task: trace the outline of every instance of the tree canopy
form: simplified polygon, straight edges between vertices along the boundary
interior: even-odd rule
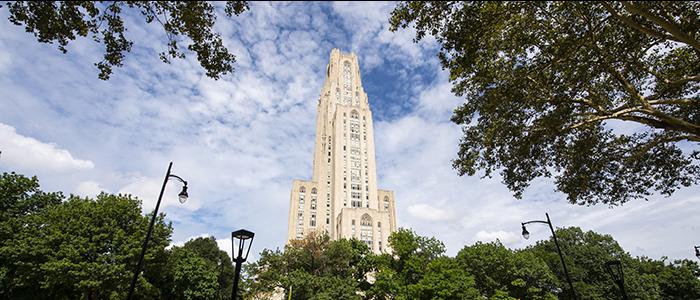
[[[621,261],[624,277],[626,291],[630,299],[700,299],[700,268],[696,262],[688,260],[678,260],[668,263],[665,258],[654,260],[644,257],[633,257],[622,248],[612,236],[604,235],[591,231],[584,231],[577,227],[556,229],[556,233],[572,280],[580,299],[621,299],[620,290],[613,283],[612,279],[605,269],[605,262],[615,259]],[[560,280],[562,288],[567,289],[563,270],[552,237],[524,250],[543,260]],[[672,274],[679,277],[668,276]]]
[[[618,205],[633,199],[646,199],[655,192],[670,196],[675,190],[700,182],[699,152],[700,130],[700,3],[693,1],[643,2],[591,2],[547,1],[487,2],[428,1],[399,3],[392,13],[390,20],[392,30],[414,26],[417,41],[431,34],[441,46],[439,58],[444,69],[448,70],[454,93],[465,98],[465,102],[454,110],[452,121],[462,126],[463,134],[453,166],[461,175],[473,175],[482,170],[485,177],[499,171],[505,184],[519,199],[534,178],[553,177],[558,190],[564,193],[570,203]]]
[[[400,229],[389,237],[392,253],[372,254],[362,242],[355,240],[331,240],[325,235],[311,235],[300,241],[293,241],[282,251],[263,250],[259,260],[246,265],[246,274],[243,285],[248,298],[265,299],[275,295],[300,299],[555,299],[571,299],[570,293],[552,238],[523,249],[508,249],[499,242],[481,243],[463,247],[455,257],[446,256],[444,246],[437,238],[419,236],[411,230]],[[626,290],[631,299],[697,299],[700,295],[700,268],[696,262],[688,260],[665,261],[631,256],[610,236],[572,227],[555,230],[580,299],[621,299],[621,293],[605,269],[605,263],[612,259],[619,259],[623,266]]]
[[[103,193],[93,199],[74,196],[65,197],[61,192],[45,192],[41,190],[38,179],[12,173],[1,173],[0,181],[0,299],[124,299],[140,254],[141,247],[151,216],[141,214],[141,201],[128,195],[114,195]],[[233,266],[226,252],[220,250],[213,237],[192,239],[182,246],[167,250],[172,230],[171,225],[165,223],[165,215],[160,213],[156,221],[135,295],[140,299],[229,299],[232,285]]]
[[[71,196],[66,199],[61,193],[46,193],[40,190],[38,180],[13,173],[3,173],[0,177],[0,203],[9,208],[0,221],[0,228],[13,228],[4,232],[0,248],[1,271],[0,276],[0,294],[2,298],[27,299],[123,298],[133,273],[148,224],[148,217],[141,215],[140,201],[129,196],[101,194],[94,199]],[[164,254],[172,229],[163,220],[164,215],[159,215],[145,259],[146,265],[150,267],[165,263]],[[153,273],[147,268],[136,292],[140,295],[158,295],[157,287],[150,284]]]
[[[408,229],[400,229],[389,236],[389,252],[374,255],[364,242],[354,239],[331,240],[328,235],[309,235],[303,240],[290,242],[283,250],[263,250],[258,260],[246,264],[241,289],[246,298],[266,299],[276,295],[297,299],[508,299],[568,299],[569,291],[552,238],[523,249],[508,249],[499,242],[481,243],[463,247],[454,257],[447,256],[443,242],[433,237],[423,237]],[[13,173],[1,173],[0,179],[0,299],[124,299],[149,221],[149,215],[141,215],[140,200],[128,196],[103,193],[94,198],[66,197],[60,192],[42,192],[38,180]],[[612,258],[622,261],[627,293],[634,299],[700,299],[700,268],[695,261],[632,257],[610,236],[573,227],[556,230],[575,288],[582,299],[620,299],[620,292],[604,269],[604,264]],[[172,229],[162,213],[157,220],[135,296],[141,299],[229,299],[234,270],[230,259],[212,237],[197,238],[168,250]]]
[[[257,297],[268,298],[277,293],[285,293],[285,298],[298,299],[362,299],[356,292],[365,289],[368,285],[366,275],[371,265],[369,248],[363,243],[357,240],[339,240],[331,241],[328,235],[320,235],[310,234],[304,240],[294,241],[285,247],[285,252],[278,251],[264,250],[257,261],[246,265],[248,297]]]
[[[133,43],[127,36],[127,27],[123,17],[125,11],[138,12],[133,16],[142,17],[146,23],[156,22],[163,28],[166,38],[166,50],[158,54],[160,59],[168,64],[172,58],[185,58],[185,53],[182,49],[182,43],[186,42],[186,48],[195,53],[200,64],[205,70],[207,76],[215,79],[234,70],[235,56],[224,47],[221,35],[213,30],[216,19],[215,7],[211,3],[203,1],[15,1],[4,3],[9,12],[9,21],[18,26],[23,26],[26,31],[33,34],[39,42],[52,44],[56,43],[59,51],[66,53],[68,44],[79,37],[88,37],[104,47],[103,59],[94,65],[99,69],[98,77],[103,80],[109,80],[113,67],[121,67],[125,58],[125,54],[131,51]],[[249,8],[246,1],[226,1],[224,13],[229,17],[240,14]]]

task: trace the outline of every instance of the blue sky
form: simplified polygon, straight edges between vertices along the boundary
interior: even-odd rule
[[[257,233],[252,253],[285,245],[289,195],[292,179],[310,179],[316,104],[325,75],[324,71],[332,48],[358,53],[363,83],[374,114],[379,186],[396,192],[398,225],[444,241],[451,256],[465,245],[498,238],[508,247],[519,248],[549,237],[546,226],[531,226],[531,240],[520,238],[520,222],[542,218],[547,211],[556,226],[576,226],[612,235],[632,254],[654,257],[693,258],[692,245],[700,244],[699,227],[694,218],[700,215],[700,187],[686,188],[669,198],[655,197],[650,201],[635,201],[617,208],[572,206],[566,203],[563,195],[555,192],[550,180],[536,180],[521,201],[514,199],[498,178],[459,177],[451,167],[461,130],[448,119],[461,100],[450,93],[451,86],[437,59],[437,46],[431,38],[414,44],[412,30],[389,32],[387,20],[393,3],[275,3],[253,2],[250,11],[231,19],[220,16],[215,28],[223,34],[225,44],[237,57],[236,72],[217,81],[207,78],[193,56],[164,65],[156,55],[164,50],[162,29],[154,24],[144,25],[137,14],[127,16],[127,36],[135,42],[123,68],[116,68],[109,82],[99,80],[93,63],[99,61],[101,49],[88,39],[70,43],[66,56],[57,51],[55,45],[38,44],[33,36],[6,21],[0,21],[0,170],[38,176],[45,190],[57,190],[90,197],[102,191],[133,194],[144,200],[144,211],[152,211],[168,162],[174,161],[173,172],[189,181],[190,201],[184,205],[177,203],[178,183],[170,182],[161,210],[174,225],[173,243],[181,243],[194,236],[215,235],[223,249],[230,252],[230,232],[243,227]],[[2,9],[0,19],[7,20],[7,12]]]

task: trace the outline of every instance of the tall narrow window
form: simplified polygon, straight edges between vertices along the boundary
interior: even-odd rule
[[[355,219],[351,220],[351,237],[355,237],[356,229],[355,224],[355,220],[353,220]]]
[[[373,229],[372,221],[371,217],[367,214],[364,214],[361,219],[360,230],[360,240],[366,244],[367,244],[370,249],[372,249],[373,239],[372,233]]]

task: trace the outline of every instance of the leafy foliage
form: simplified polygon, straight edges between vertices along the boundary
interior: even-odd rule
[[[44,212],[54,206],[59,205],[65,197],[59,193],[45,193],[40,190],[40,186],[36,177],[29,178],[15,173],[3,173],[0,177],[0,298],[6,299],[15,297],[19,299],[40,298],[35,288],[39,285],[39,279],[31,272],[38,269],[42,255],[39,251],[31,249],[31,245],[19,239],[26,237],[29,224],[36,224],[35,220]]]
[[[160,59],[168,64],[172,58],[185,58],[185,54],[180,48],[184,38],[188,39],[187,49],[196,53],[199,63],[205,70],[207,76],[217,79],[222,75],[233,71],[234,56],[224,46],[220,34],[213,31],[213,27],[216,20],[215,8],[211,3],[203,1],[69,1],[15,1],[6,3],[10,15],[9,19],[13,24],[24,27],[27,32],[32,32],[40,43],[57,43],[59,51],[66,53],[68,44],[77,38],[90,36],[94,41],[103,45],[105,49],[102,61],[95,63],[100,72],[98,77],[106,81],[112,73],[112,67],[122,67],[126,51],[130,52],[133,42],[126,37],[127,30],[122,14],[125,9],[138,11],[148,24],[155,21],[161,25],[167,37],[167,50],[159,54]],[[224,11],[227,16],[238,15],[248,9],[247,1],[227,1]]]
[[[434,36],[441,46],[439,58],[443,67],[449,71],[454,94],[465,97],[466,102],[455,110],[451,121],[463,126],[463,135],[454,167],[461,174],[473,175],[482,170],[486,177],[499,170],[505,183],[519,199],[532,180],[538,177],[554,177],[557,189],[566,194],[570,203],[617,205],[633,199],[645,199],[655,191],[668,196],[678,189],[700,182],[699,152],[682,151],[678,145],[697,146],[700,138],[700,3],[691,1],[637,2],[544,2],[540,1],[488,2],[428,1],[424,2],[402,2],[393,10],[390,21],[392,30],[414,26],[418,41],[428,34]],[[612,128],[634,127],[626,131]]]
[[[326,235],[308,235],[305,240],[289,242],[284,251],[264,250],[257,261],[246,265],[242,285],[245,298],[265,299],[274,295],[305,299],[568,299],[567,285],[553,241],[545,240],[525,249],[509,250],[498,242],[480,243],[464,247],[454,258],[446,256],[444,244],[435,238],[419,236],[411,230],[400,229],[389,237],[391,253],[373,254],[363,242],[356,240],[332,240]],[[141,215],[140,201],[129,196],[102,194],[93,199],[42,192],[37,179],[4,172],[0,177],[0,235],[0,299],[124,299],[150,217]],[[687,260],[666,261],[631,257],[612,237],[574,227],[561,229],[556,232],[576,289],[581,299],[620,299],[619,291],[604,268],[605,262],[616,258],[622,262],[627,293],[634,299],[700,299],[700,268],[696,262]],[[212,237],[192,239],[181,246],[166,250],[172,229],[160,214],[157,220],[136,295],[140,299],[228,299],[232,290],[233,267],[230,259]]]
[[[488,298],[497,297],[511,297],[517,299],[556,299],[557,287],[560,283],[544,261],[529,251],[515,251],[505,248],[500,242],[486,243],[478,242],[474,245],[465,247],[457,254],[456,259],[462,268],[475,277],[477,287],[483,296]]]
[[[392,254],[371,255],[361,242],[354,240],[342,240],[330,241],[328,237],[312,235],[301,241],[293,241],[282,251],[264,250],[259,260],[246,266],[248,276],[244,284],[248,297],[269,298],[273,295],[291,294],[292,299],[541,299],[571,299],[567,283],[552,239],[540,242],[534,246],[518,250],[507,249],[500,242],[482,243],[466,246],[453,258],[446,256],[444,246],[438,239],[419,236],[407,229],[400,229],[389,237]],[[579,299],[621,299],[620,292],[605,268],[605,263],[612,259],[622,260],[626,290],[631,299],[696,299],[698,295],[700,269],[695,262],[684,260],[668,263],[664,260],[653,260],[645,257],[635,258],[626,253],[612,237],[574,227],[556,230]],[[334,243],[344,249],[360,250],[361,255],[339,255],[332,250]]]
[[[192,250],[181,248],[175,248],[170,255],[170,275],[172,276],[173,292],[171,299],[185,299],[189,300],[200,299],[213,299],[217,296],[219,288],[218,279],[218,273],[214,265],[211,264]]]
[[[222,300],[231,298],[231,289],[233,284],[234,268],[231,260],[226,252],[218,248],[215,238],[210,236],[211,237],[200,237],[189,241],[185,243],[182,249],[190,251],[203,259],[216,270],[217,284],[218,291],[216,297],[211,297],[206,299],[220,299]]]
[[[2,228],[14,228],[7,239],[3,239],[0,249],[0,260],[3,266],[1,295],[5,298],[28,299],[123,298],[135,266],[149,218],[141,215],[140,201],[127,196],[102,194],[93,200],[72,196],[62,202],[64,197],[59,193],[45,193],[40,190],[36,178],[29,179],[21,175],[4,173],[0,180],[1,202],[9,208],[0,223]],[[164,264],[163,255],[172,229],[164,223],[162,214],[158,219],[145,260],[147,266]],[[158,290],[150,284],[148,278],[142,278],[141,287],[137,292],[141,295],[158,295]]]
[[[590,231],[585,232],[576,227],[555,230],[570,274],[576,290],[581,299],[617,299],[621,297],[618,288],[613,284],[613,280],[605,269],[605,262],[615,259],[620,260],[622,264],[626,291],[631,299],[696,299],[700,292],[700,281],[698,277],[700,270],[695,262],[683,260],[668,264],[663,260],[659,261],[646,258],[633,258],[609,235],[603,235]],[[526,250],[543,259],[560,280],[560,286],[566,289],[565,279],[562,266],[554,245],[553,238],[548,240],[539,242],[536,246]]]
[[[327,235],[320,235],[310,234],[304,240],[294,241],[285,248],[285,252],[266,250],[262,252],[259,260],[246,266],[248,294],[252,296],[269,295],[283,291],[289,297],[290,290],[292,299],[360,299],[356,292],[369,285],[365,276],[370,270],[371,265],[369,248],[363,243],[357,240],[343,240],[331,241]]]
[[[473,287],[473,278],[458,267],[451,258],[444,257],[445,248],[443,243],[436,239],[419,236],[410,230],[401,228],[389,236],[389,243],[392,250],[392,254],[382,254],[378,259],[375,287],[369,294],[381,299],[443,299],[453,293],[466,295],[475,294],[476,290]],[[447,282],[441,283],[435,282],[440,279],[460,280],[458,282]]]

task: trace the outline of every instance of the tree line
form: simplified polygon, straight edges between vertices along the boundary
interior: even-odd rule
[[[499,242],[480,242],[464,247],[454,257],[446,256],[444,244],[437,239],[420,236],[408,229],[400,229],[389,237],[389,241],[393,252],[378,255],[372,254],[366,244],[357,240],[332,240],[326,235],[309,235],[303,240],[293,241],[282,251],[264,250],[258,261],[247,265],[246,291],[249,298],[266,299],[276,294],[291,299],[572,299],[553,240],[545,240],[524,249],[509,249]],[[625,290],[631,299],[700,299],[700,269],[695,261],[685,259],[669,261],[666,257],[659,260],[646,257],[632,257],[610,236],[574,227],[556,229],[574,287],[580,299],[622,299],[621,292],[605,269],[605,262],[615,259],[620,260],[624,271]]]
[[[265,299],[275,295],[296,299],[568,299],[570,294],[553,241],[545,240],[524,249],[509,249],[499,242],[480,242],[463,248],[453,257],[446,255],[444,243],[433,237],[423,237],[408,229],[400,229],[389,237],[391,253],[373,254],[365,244],[355,239],[332,240],[326,235],[309,235],[303,240],[292,241],[282,250],[262,250],[257,261],[246,264],[240,292],[245,299]],[[42,191],[37,178],[4,172],[0,177],[0,299],[124,299],[148,227],[149,215],[141,215],[141,200],[130,196],[102,193],[92,198]],[[622,263],[627,293],[634,299],[700,299],[700,268],[695,261],[631,257],[611,236],[571,227],[556,230],[576,290],[581,299],[620,299],[620,291],[605,270],[604,263],[615,258]],[[214,237],[203,237],[190,240],[183,245],[170,248],[172,227],[161,213],[157,219],[135,295],[140,299],[226,299],[230,298],[234,271],[230,257],[219,248]]]

